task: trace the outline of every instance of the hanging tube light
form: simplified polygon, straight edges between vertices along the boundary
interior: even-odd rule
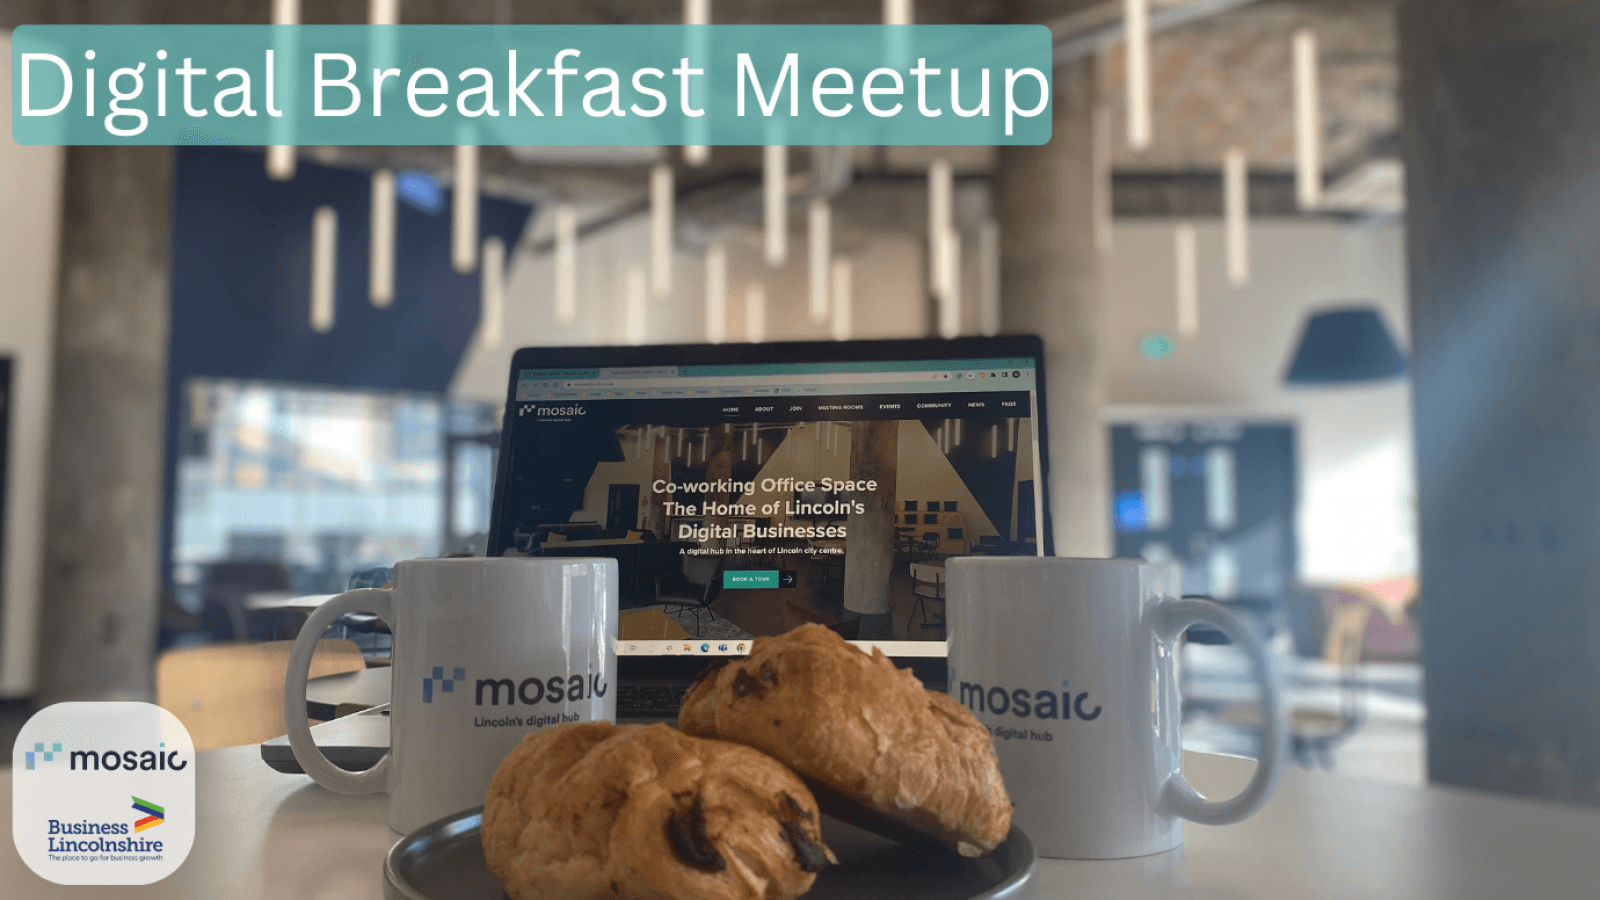
[[[480,336],[482,345],[486,348],[498,348],[502,342],[504,331],[505,287],[505,264],[506,248],[503,239],[498,236],[491,236],[483,241],[480,275]]]
[[[951,163],[941,156],[930,164],[927,177],[928,201],[929,279],[936,297],[943,297],[951,288],[948,279],[945,254],[947,248],[942,242],[944,234],[953,227],[953,177]]]
[[[684,24],[690,26],[711,25],[711,0],[684,0]],[[696,167],[706,166],[710,159],[710,147],[703,144],[689,144],[682,148],[684,163]],[[688,34],[688,56],[692,61],[705,57],[708,49],[705,45],[707,37],[701,30],[696,29]],[[690,135],[703,139],[706,131],[705,116],[690,118],[686,129]]]
[[[1295,32],[1292,40],[1294,109],[1296,148],[1296,182],[1298,205],[1303,210],[1315,210],[1321,206],[1322,195],[1321,131],[1317,37],[1311,29],[1303,28]]]
[[[757,280],[747,285],[745,300],[745,326],[747,343],[763,343],[766,338],[765,314],[766,298],[764,285]]]
[[[1224,219],[1227,249],[1227,271],[1229,284],[1236,288],[1246,286],[1250,278],[1248,203],[1248,171],[1246,158],[1242,150],[1234,148],[1226,152],[1224,160]]]
[[[714,243],[707,247],[705,254],[706,334],[708,343],[718,344],[726,340],[728,316],[727,301],[727,257],[725,245]]]
[[[843,341],[850,340],[852,336],[852,281],[853,277],[852,264],[848,257],[840,257],[833,261],[831,269],[832,335],[835,340]]]
[[[634,265],[629,267],[625,275],[625,293],[624,334],[626,342],[631,345],[639,345],[645,343],[648,311],[647,304],[648,292],[645,272],[640,266]]]
[[[808,212],[808,264],[811,322],[819,324],[825,322],[828,316],[831,245],[831,215],[828,201],[822,198],[813,198],[810,202]]]
[[[297,165],[297,149],[294,145],[280,144],[266,147],[266,173],[271,180],[288,181],[294,178]],[[272,0],[272,24],[278,26],[298,26],[300,19],[300,0]],[[293,47],[275,41],[275,70],[289,74],[288,86],[292,87],[293,66],[285,63],[293,54]],[[287,137],[284,119],[280,118],[271,124],[274,135]],[[268,102],[269,116],[273,104]],[[292,42],[292,32],[286,35]]]
[[[1133,150],[1144,150],[1149,146],[1151,137],[1150,40],[1147,0],[1124,0],[1125,36],[1125,71],[1128,143]]]
[[[945,230],[941,241],[942,279],[948,287],[938,295],[939,331],[941,336],[948,339],[959,336],[961,332],[960,264],[961,246],[960,234],[952,227]]]
[[[392,169],[380,168],[373,172],[371,182],[371,215],[369,262],[369,298],[374,307],[387,308],[393,303],[395,268],[396,212],[395,176]]]
[[[787,147],[783,145],[766,145],[763,172],[763,193],[765,228],[765,260],[770,267],[780,267],[785,264],[787,253]]]
[[[652,168],[650,179],[651,267],[650,287],[653,298],[659,302],[664,300],[671,294],[673,277],[674,180],[672,166],[661,162]]]
[[[311,288],[310,325],[317,333],[325,333],[333,329],[335,318],[335,298],[337,243],[337,213],[333,206],[325,205],[315,209],[312,224]]]
[[[479,186],[479,148],[474,145],[456,145],[454,152],[454,181],[452,223],[452,267],[459,273],[469,273],[477,266]]]
[[[1001,311],[1000,294],[1001,290],[1000,231],[998,222],[993,218],[984,218],[979,227],[979,293],[978,300],[979,332],[986,337],[999,334],[1001,327]]]
[[[1192,223],[1184,222],[1178,225],[1174,233],[1174,257],[1176,273],[1177,331],[1180,337],[1193,339],[1199,332],[1197,238],[1195,228]]]
[[[577,312],[577,219],[575,207],[570,203],[557,203],[553,214],[554,242],[554,317],[558,325],[570,325],[575,321]]]

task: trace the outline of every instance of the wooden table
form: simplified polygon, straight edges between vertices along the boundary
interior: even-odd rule
[[[1600,812],[1439,787],[1411,788],[1362,782],[1326,773],[1290,768],[1263,812],[1239,825],[1227,827],[1188,826],[1186,847],[1169,853],[1121,861],[1041,861],[1036,896],[1041,900],[1286,900],[1594,900],[1600,876]],[[337,796],[314,785],[306,776],[278,774],[261,762],[256,746],[201,752],[197,765],[199,811],[195,844],[187,862],[172,876],[153,885],[121,888],[62,887],[45,881],[23,865],[11,840],[0,840],[0,882],[9,900],[69,898],[155,900],[332,898],[374,900],[382,897],[381,860],[397,836],[387,829],[385,795]],[[1252,764],[1244,759],[1187,753],[1188,776],[1203,792],[1230,793],[1249,778]],[[10,828],[11,770],[0,770],[1,818]]]

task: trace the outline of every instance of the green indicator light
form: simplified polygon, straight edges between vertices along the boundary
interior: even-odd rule
[[[1141,338],[1139,344],[1139,351],[1147,359],[1158,360],[1165,359],[1171,356],[1175,348],[1174,342],[1169,335],[1156,333],[1147,335]]]

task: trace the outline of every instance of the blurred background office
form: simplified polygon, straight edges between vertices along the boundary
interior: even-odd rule
[[[1183,589],[1246,610],[1283,663],[1300,762],[1382,780],[1440,782],[1600,805],[1600,622],[1592,596],[1600,584],[1600,413],[1591,387],[1600,375],[1595,130],[1585,105],[1600,86],[1600,16],[1593,4],[1386,0],[1149,0],[1131,20],[1122,0],[1027,2],[745,0],[563,3],[528,0],[0,2],[0,47],[18,24],[111,22],[350,23],[1046,23],[1054,35],[1053,141],[1041,147],[298,147],[26,147],[0,141],[0,691],[11,719],[53,700],[154,697],[158,654],[189,647],[291,638],[299,619],[284,598],[332,593],[400,558],[483,551],[509,357],[518,346],[865,338],[1036,331],[1048,346],[1052,490],[1059,553],[1138,556],[1180,564]],[[1188,635],[1187,742],[1251,754],[1258,717],[1232,649],[1199,629]],[[351,622],[368,664],[382,664],[381,627]],[[0,75],[0,114],[10,123],[10,68]]]

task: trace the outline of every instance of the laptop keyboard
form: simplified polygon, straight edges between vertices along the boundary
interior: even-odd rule
[[[617,714],[619,718],[654,718],[675,719],[691,684],[620,684],[617,699]]]

